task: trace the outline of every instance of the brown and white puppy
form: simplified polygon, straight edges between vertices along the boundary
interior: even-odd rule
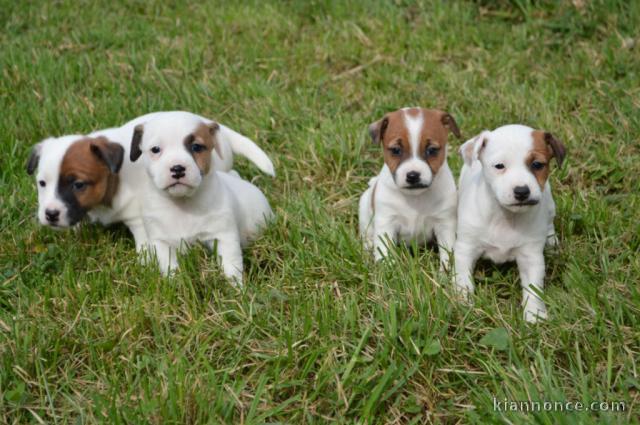
[[[388,242],[396,243],[400,241],[425,243],[435,238],[439,246],[439,253],[442,267],[446,269],[455,239],[456,223],[456,188],[454,179],[446,159],[447,151],[448,133],[452,132],[459,138],[460,133],[453,116],[443,111],[419,108],[405,108],[386,115],[369,126],[369,132],[373,142],[383,146],[384,165],[379,175],[370,180],[369,186],[360,199],[359,210],[360,233],[367,247],[374,250],[376,260],[383,258],[388,252]]]
[[[198,117],[205,123],[212,123],[209,119],[181,111],[166,111],[143,115],[119,127],[97,131],[88,135],[72,135],[46,139],[33,147],[27,166],[27,173],[35,174],[38,191],[38,218],[41,224],[58,229],[73,226],[86,216],[105,225],[122,221],[133,234],[138,251],[146,243],[147,238],[142,220],[140,201],[147,175],[143,167],[131,162],[129,150],[134,129],[139,125],[152,120],[161,120],[171,125],[172,121],[186,115]],[[234,153],[246,156],[267,174],[274,175],[273,165],[267,155],[251,140],[221,125],[218,137],[218,147],[215,152],[209,151],[208,161],[215,163],[216,169],[227,171],[232,170]]]
[[[531,322],[546,317],[546,308],[539,295],[543,289],[545,270],[543,251],[545,244],[554,244],[556,240],[553,223],[555,207],[548,179],[550,170],[550,160],[555,157],[560,166],[565,156],[565,146],[550,133],[519,125],[507,125],[491,131],[485,131],[465,143],[460,149],[464,162],[460,177],[457,240],[454,248],[457,291],[469,296],[475,290],[472,276],[477,258],[484,257],[498,263],[515,260],[518,265],[523,293],[524,319]]]

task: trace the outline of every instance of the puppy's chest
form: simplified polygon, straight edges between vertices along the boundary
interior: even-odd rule
[[[409,210],[397,213],[394,219],[397,229],[398,240],[409,242],[415,240],[419,242],[427,242],[433,238],[434,225],[435,217],[423,212]]]
[[[160,208],[156,209],[152,212],[145,214],[144,219],[145,227],[151,239],[161,240],[172,245],[177,246],[184,242],[189,243],[194,243],[200,241],[208,241],[216,238],[218,234],[234,223],[228,223],[226,215],[217,210],[211,211],[202,211],[199,209],[178,208],[165,206],[165,208]]]
[[[483,251],[482,256],[496,263],[502,263],[515,260],[519,251],[523,246],[538,242],[544,247],[544,237],[535,234],[530,227],[526,226],[509,225],[508,223],[500,222],[488,223],[484,228],[480,229],[481,234],[479,236],[483,246]]]

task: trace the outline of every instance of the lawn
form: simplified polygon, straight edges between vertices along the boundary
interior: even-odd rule
[[[640,1],[479,1],[415,2],[407,0],[347,2],[327,1],[184,2],[176,1],[0,1],[0,398],[1,423],[532,423],[640,423],[640,144]],[[431,249],[396,248],[388,260],[376,265],[362,249],[357,234],[357,200],[382,163],[380,148],[370,144],[365,128],[386,112],[411,105],[446,109],[455,117],[465,139],[450,139],[449,163],[457,176],[461,163],[456,147],[475,134],[508,123],[522,123],[554,133],[568,148],[567,162],[550,176],[558,209],[556,224],[561,246],[547,251],[546,298],[550,319],[532,327],[521,320],[520,291],[516,267],[484,264],[476,271],[477,295],[474,307],[459,305],[451,298],[449,278],[438,273],[438,255]],[[86,223],[69,231],[52,231],[36,223],[36,186],[24,169],[31,146],[43,138],[116,126],[148,111],[185,109],[216,119],[257,141],[273,158],[278,177],[268,178],[242,158],[236,168],[265,191],[277,215],[264,236],[245,252],[245,287],[238,292],[224,281],[212,256],[198,247],[181,259],[181,272],[169,280],[137,263],[133,240],[123,226],[107,228]],[[493,408],[496,401],[623,402],[625,411],[504,412]]]

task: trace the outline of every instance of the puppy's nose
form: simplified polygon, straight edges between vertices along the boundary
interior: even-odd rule
[[[54,223],[58,221],[59,220],[60,212],[59,210],[47,209],[46,208],[45,213],[45,215],[48,222]]]
[[[530,191],[529,187],[525,185],[526,186],[517,186],[513,189],[515,198],[519,201],[523,201],[527,199],[530,195]]]
[[[172,175],[173,178],[178,179],[185,176],[185,172],[186,168],[184,166],[180,165],[175,165],[170,168],[170,170],[173,174]]]
[[[407,173],[406,178],[407,183],[412,184],[418,183],[420,180],[421,173],[415,171],[411,171]]]

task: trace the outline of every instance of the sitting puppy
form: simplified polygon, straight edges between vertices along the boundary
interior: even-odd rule
[[[178,265],[176,255],[186,245],[199,241],[212,250],[217,241],[217,252],[225,275],[233,279],[237,284],[241,284],[243,267],[242,248],[251,240],[258,236],[272,214],[268,201],[257,187],[234,174],[219,172],[212,168],[212,152],[217,151],[222,157],[220,141],[226,130],[216,123],[204,120],[192,114],[182,114],[169,120],[155,119],[136,126],[131,143],[130,158],[133,163],[140,158],[148,177],[143,199],[143,215],[145,227],[149,238],[149,248],[155,252],[161,272],[165,274],[175,270]]]
[[[139,117],[118,128],[105,129],[86,135],[73,135],[47,139],[34,146],[27,164],[27,173],[35,174],[38,191],[38,218],[41,224],[57,228],[63,228],[75,225],[87,214],[92,220],[106,225],[117,222],[124,222],[132,233],[138,252],[145,243],[147,239],[140,211],[141,183],[146,177],[145,169],[128,161],[128,151],[135,126],[152,119],[171,120],[173,116],[185,114],[181,112],[156,112]],[[267,155],[249,139],[225,127],[221,127],[218,149],[223,154],[213,153],[212,159],[219,170],[231,170],[233,163],[233,152],[245,155],[267,174],[274,175],[273,166]]]
[[[455,239],[457,202],[455,181],[446,161],[448,133],[450,131],[460,138],[460,132],[453,117],[446,112],[419,108],[405,108],[385,115],[382,119],[370,125],[369,132],[374,143],[383,145],[384,164],[379,175],[370,180],[369,186],[360,199],[359,206],[359,217],[360,233],[367,248],[373,249],[376,261],[386,256],[388,249],[386,238],[395,243],[399,241],[425,243],[435,238],[439,246],[439,254],[442,268],[446,268]]]
[[[466,295],[473,293],[474,289],[472,275],[477,258],[484,257],[498,263],[515,260],[518,265],[523,293],[524,319],[530,322],[546,317],[546,308],[536,291],[542,291],[545,272],[543,250],[546,241],[552,244],[555,240],[553,222],[555,207],[548,180],[550,169],[550,159],[554,156],[560,166],[565,156],[565,147],[552,134],[521,125],[507,125],[490,132],[486,131],[465,143],[460,150],[464,160],[459,183],[458,224],[457,240],[454,248],[457,290]]]

